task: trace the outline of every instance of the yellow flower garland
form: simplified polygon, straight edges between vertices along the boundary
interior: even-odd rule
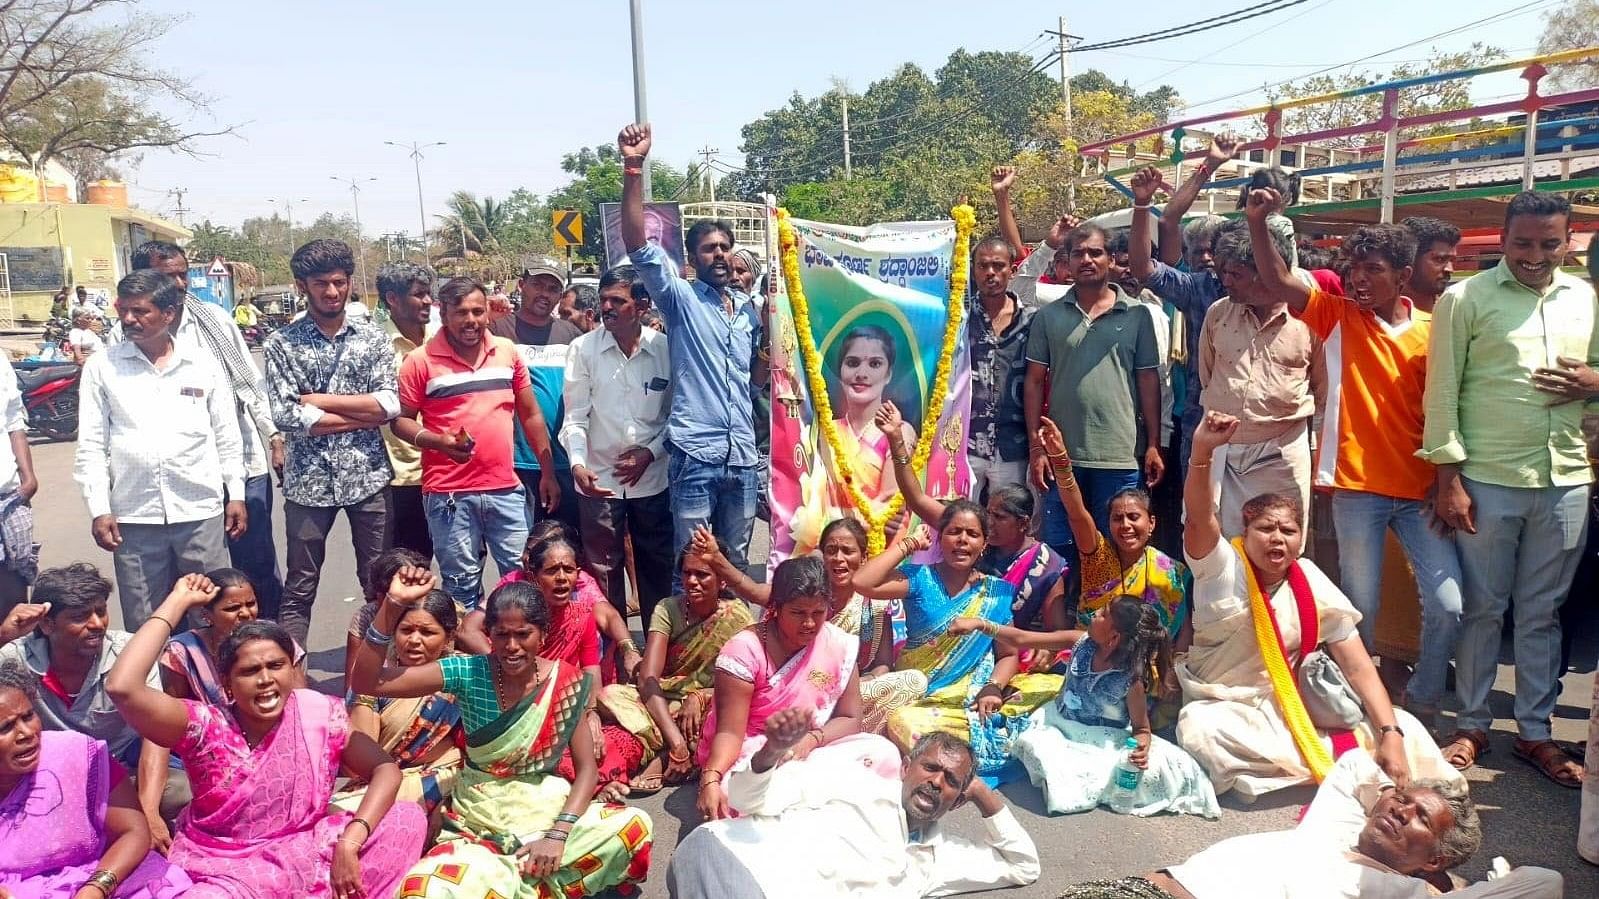
[[[787,211],[780,208],[777,212],[781,260],[800,348],[800,355],[818,425],[831,450],[838,477],[867,526],[869,554],[881,553],[886,545],[885,526],[903,510],[904,498],[898,493],[881,509],[861,490],[850,464],[833,416],[819,352],[810,326],[809,311],[801,280],[797,236]],[[969,268],[970,237],[975,225],[975,210],[965,203],[951,210],[957,232],[951,260],[951,288],[947,308],[948,312],[930,398],[910,464],[918,478],[924,475],[939,422],[942,418],[952,363],[961,333]]]

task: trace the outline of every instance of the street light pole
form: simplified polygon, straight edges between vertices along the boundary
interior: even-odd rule
[[[328,176],[333,180],[349,185],[351,191],[355,217],[357,245],[356,249],[359,280],[363,293],[366,289],[367,281],[364,251],[364,236],[361,229],[361,221],[359,209],[359,196],[360,184],[377,181],[375,177],[358,178],[353,176],[349,178],[341,178],[337,176]]]
[[[384,141],[386,145],[396,147],[407,151],[414,163],[422,243],[422,253],[424,263],[428,262],[426,235],[427,228],[420,169],[420,162],[423,157],[422,151],[430,148],[445,146],[447,142],[442,141],[423,144],[415,142],[408,144],[403,144],[392,141]]]
[[[642,0],[630,0],[632,61],[635,102],[635,121],[641,124],[648,124],[645,82],[642,5]],[[649,161],[645,159],[641,179],[643,198],[648,203],[652,198],[651,177]]]
[[[286,225],[288,251],[291,257],[296,248],[294,243],[292,213],[292,207],[295,202],[308,202],[305,198],[295,199],[268,198],[268,202],[276,205],[280,205],[284,208]]]

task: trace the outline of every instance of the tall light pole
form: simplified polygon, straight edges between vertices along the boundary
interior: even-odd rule
[[[641,124],[648,124],[645,83],[643,32],[642,0],[630,0],[632,61],[635,102],[635,121]],[[644,162],[641,180],[644,199],[648,203],[652,198],[650,165],[647,158]]]
[[[428,261],[426,238],[427,227],[420,173],[420,162],[423,157],[422,151],[430,148],[445,146],[447,142],[442,141],[423,144],[415,142],[408,144],[403,144],[392,141],[384,141],[386,145],[406,150],[413,160],[415,171],[418,203],[422,242],[422,252],[424,264]]]
[[[349,185],[351,191],[355,218],[357,245],[356,250],[357,256],[358,274],[362,291],[366,291],[367,281],[364,254],[364,237],[361,230],[361,223],[358,198],[361,184],[373,182],[379,179],[372,177],[361,178],[357,177],[341,178],[337,176],[328,176],[333,180]]]
[[[305,198],[293,199],[269,198],[268,202],[275,205],[281,205],[285,213],[288,250],[291,257],[296,248],[294,242],[293,231],[292,208],[294,204],[308,202]]]

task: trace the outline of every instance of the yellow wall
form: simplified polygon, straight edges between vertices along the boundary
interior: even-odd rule
[[[112,220],[110,207],[81,204],[0,204],[0,247],[62,247],[65,272],[73,284],[114,293],[115,284],[123,270],[122,249],[116,236],[119,230],[126,236],[127,224]],[[13,304],[16,320],[42,323],[47,319],[54,294],[54,290],[46,292],[13,292]]]

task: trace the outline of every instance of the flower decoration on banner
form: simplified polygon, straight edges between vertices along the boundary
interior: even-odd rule
[[[886,504],[878,505],[861,488],[839,434],[823,372],[823,364],[810,323],[809,310],[800,275],[798,237],[786,208],[777,211],[781,262],[799,343],[800,355],[815,418],[830,449],[837,476],[868,530],[868,552],[875,556],[886,547],[885,526],[903,511],[904,497],[897,492]],[[936,423],[942,419],[954,357],[962,330],[970,262],[970,238],[975,225],[975,210],[964,203],[951,210],[957,229],[951,260],[951,287],[947,303],[947,315],[934,379],[923,421]],[[938,427],[922,427],[910,462],[915,476],[923,478]]]

